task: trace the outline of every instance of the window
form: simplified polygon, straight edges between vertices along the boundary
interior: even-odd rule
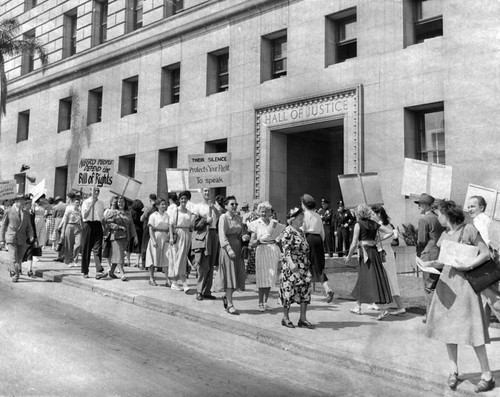
[[[120,156],[119,158],[118,167],[118,172],[119,172],[132,178],[134,178],[135,174],[135,154],[131,154],[133,155]]]
[[[37,5],[37,0],[25,0],[24,5],[24,11],[26,12],[33,8],[35,8]]]
[[[34,69],[34,53],[32,52],[26,52],[28,53],[23,53],[22,57],[21,66],[21,74],[23,75],[32,72]],[[24,40],[35,40],[35,30],[30,30],[32,31],[26,32],[23,36]]]
[[[227,142],[227,138],[223,138],[225,139],[222,139],[210,141],[205,142],[205,153],[227,153],[228,147]],[[226,187],[217,187],[219,188],[214,188],[214,196],[221,195],[226,196],[227,192]]]
[[[63,48],[63,58],[70,57],[76,53],[77,37],[77,10],[75,9],[64,15],[64,25]]]
[[[336,63],[340,63],[357,56],[357,22],[356,9],[355,7],[327,16],[325,20],[325,67]]]
[[[166,18],[176,14],[184,10],[184,1],[182,0],[164,0],[164,18]]]
[[[138,76],[135,76],[122,81],[122,104],[121,117],[131,114],[137,113],[138,99]]]
[[[161,101],[160,105],[161,107],[169,105],[174,103],[178,103],[180,99],[180,63],[176,63],[162,68],[161,87]]]
[[[439,103],[407,109],[405,115],[405,153],[406,157],[418,159],[424,161],[446,165],[445,147],[444,107],[442,103]]]
[[[421,43],[430,38],[442,36],[443,32],[442,0],[404,0],[403,5],[404,37],[404,47],[414,44]]]
[[[208,54],[207,63],[207,95],[209,95],[220,92],[229,90],[229,72],[228,68],[229,58],[229,48],[225,48]]]
[[[173,147],[159,150],[158,155],[158,168],[157,187],[157,191],[161,197],[167,197],[168,195],[167,178],[166,180],[165,173],[167,168],[178,168],[178,147]]]
[[[30,112],[31,111],[28,110],[21,112],[18,113],[18,119],[17,138],[16,143],[27,140],[28,139],[29,131]]]
[[[101,122],[102,118],[103,93],[103,87],[100,87],[89,91],[88,107],[87,124],[88,125]]]
[[[281,77],[286,76],[287,72],[287,32],[285,30],[262,37],[261,44],[261,83],[265,81]]]
[[[59,101],[59,108],[58,129],[58,133],[62,131],[69,130],[71,127],[71,121],[72,101],[72,97],[68,97]]]
[[[143,0],[127,0],[127,33],[134,31],[142,27],[143,23]]]
[[[60,166],[62,167],[56,167],[55,170],[54,196],[57,197],[57,196],[62,197],[66,197],[67,192],[68,172],[68,166]]]
[[[101,1],[95,1],[94,4],[93,27],[93,47],[104,43],[107,39],[107,29],[108,7],[108,0],[103,0]]]

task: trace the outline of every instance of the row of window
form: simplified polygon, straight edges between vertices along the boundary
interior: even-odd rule
[[[326,16],[325,43],[325,67],[357,56],[357,29],[356,6],[330,15]],[[420,43],[427,39],[443,35],[441,0],[414,0],[411,9],[412,30],[410,44]],[[286,75],[287,47],[286,31],[264,36],[263,45],[263,55],[271,58],[271,70],[262,72],[261,81]],[[94,0],[93,33],[93,46],[106,42],[108,0]],[[63,49],[63,58],[69,57],[76,54],[77,13],[75,9],[64,15]],[[127,0],[127,33],[142,28],[142,14],[143,0]],[[228,50],[227,53],[213,53],[214,57],[218,58],[222,55],[219,63],[212,66],[218,69],[219,82],[212,83],[215,88],[208,91],[219,91],[228,89]],[[183,1],[175,0],[165,0],[166,17],[183,10]],[[27,54],[23,57],[22,66],[22,74],[33,72],[34,54]],[[35,32],[33,30],[24,34],[25,38],[35,38]],[[25,0],[33,3],[37,0]]]

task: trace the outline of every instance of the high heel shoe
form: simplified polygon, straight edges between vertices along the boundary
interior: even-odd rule
[[[450,373],[450,374],[447,381],[448,387],[453,390],[455,390],[458,384],[458,380],[459,380],[457,371],[452,373]]]
[[[228,313],[232,315],[238,315],[240,314],[235,308],[232,304],[231,306],[228,306],[227,310],[227,314]]]
[[[294,324],[289,320],[282,319],[281,322],[282,326],[284,326],[288,328],[295,328]]]
[[[32,270],[29,270],[27,273],[27,275],[28,277],[33,278],[34,276],[34,274]]]
[[[493,377],[489,380],[486,380],[482,378],[480,380],[477,384],[474,390],[475,390],[476,393],[483,392],[491,390],[495,388],[495,381]]]
[[[226,296],[223,296],[222,298],[224,309],[226,309],[227,311],[228,307],[228,301]]]
[[[310,329],[314,329],[316,327],[308,321],[306,319],[305,321],[299,320],[298,323],[298,327],[302,328],[302,327]]]

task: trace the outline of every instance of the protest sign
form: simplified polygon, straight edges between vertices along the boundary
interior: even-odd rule
[[[108,159],[86,158],[80,160],[78,164],[78,174],[76,179],[77,183],[76,186],[81,187],[110,187],[113,183],[113,177],[115,173],[115,165],[114,160]]]
[[[110,188],[111,192],[124,197],[130,200],[134,200],[137,199],[142,183],[124,174],[118,172],[114,174],[114,175],[112,184]]]
[[[413,159],[405,158],[403,178],[402,189],[402,194],[406,196],[418,196],[423,193],[427,193],[437,199],[450,199],[451,194],[452,174],[452,167],[439,164],[431,163]]]
[[[0,200],[3,200],[12,199],[16,196],[17,190],[16,181],[14,180],[7,180],[5,181],[0,181]]]
[[[188,169],[182,169],[168,168],[166,169],[167,187],[167,192],[178,192],[188,190],[189,186],[188,181]]]
[[[378,175],[377,173],[364,173],[362,174],[356,174],[338,175],[339,182],[345,207],[348,208],[354,208],[361,204],[372,205],[383,205],[383,200]]]
[[[29,192],[33,196],[32,198],[33,202],[34,202],[40,198],[43,194],[46,194],[45,183],[45,179],[44,179],[32,187]]]
[[[211,154],[188,155],[189,169],[189,185],[191,189],[207,187],[207,188],[224,187],[231,185],[230,153],[209,153]]]

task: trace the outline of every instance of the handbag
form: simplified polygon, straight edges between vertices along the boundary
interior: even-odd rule
[[[32,256],[41,257],[42,255],[42,247],[38,246],[33,246],[31,249],[31,254]]]
[[[380,245],[381,249],[379,250],[379,254],[381,258],[382,263],[386,263],[386,252],[383,248],[382,243],[380,238],[380,234],[381,233],[377,232],[378,233]]]
[[[478,293],[482,292],[496,282],[500,281],[500,264],[498,251],[493,250],[492,254],[489,260],[471,270],[464,272],[464,276],[468,281],[475,292]],[[465,227],[463,227],[459,239],[459,243],[463,243],[462,238]]]

